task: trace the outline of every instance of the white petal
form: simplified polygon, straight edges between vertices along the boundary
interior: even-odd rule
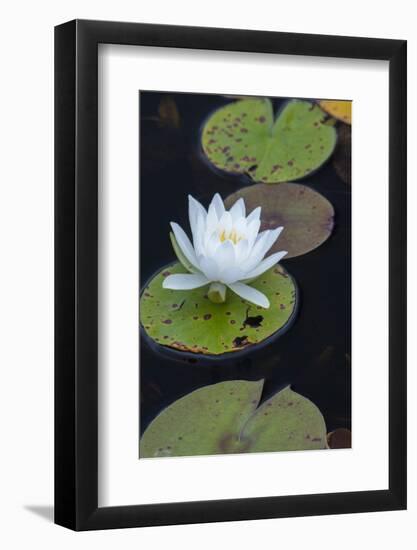
[[[170,238],[172,246],[176,256],[179,261],[187,271],[192,273],[199,272],[187,259],[183,253],[181,248],[180,248],[173,232],[170,232]]]
[[[221,271],[219,280],[223,283],[225,284],[229,284],[234,283],[241,280],[245,275],[245,273],[238,267],[230,267]]]
[[[219,221],[225,210],[224,204],[219,193],[216,193],[213,198],[211,204],[209,206],[214,208],[218,219]]]
[[[249,271],[255,268],[263,258],[269,248],[269,240],[270,230],[267,230],[259,234],[253,247],[249,254],[247,259],[241,267],[246,270]]]
[[[247,260],[242,267],[248,271],[252,271],[261,262],[265,255],[268,251],[273,245],[276,241],[283,228],[280,227],[273,230],[267,230],[259,234],[257,239],[249,256]]]
[[[238,236],[246,235],[248,230],[247,225],[246,218],[244,217],[240,217],[233,221],[233,227],[236,232]]]
[[[283,229],[282,225],[281,227],[278,227],[273,230],[271,230],[269,237],[269,246],[268,250],[271,248],[278,238],[281,233]]]
[[[222,216],[219,222],[219,226],[218,228],[220,232],[220,233],[224,230],[227,234],[231,232],[233,225],[231,214],[229,212],[225,211]]]
[[[203,273],[209,281],[219,281],[219,268],[216,262],[212,258],[203,256],[199,258],[199,262],[200,268]]]
[[[209,257],[214,258],[217,249],[220,245],[221,244],[216,230],[208,237],[208,239],[206,235],[206,241],[204,245],[203,255]]]
[[[210,206],[209,208],[207,217],[206,222],[206,231],[207,231],[211,234],[216,228],[218,226],[219,220],[218,220],[216,211],[214,207]]]
[[[246,233],[248,240],[249,245],[249,249],[253,249],[252,248],[255,242],[258,237],[261,223],[259,219],[255,219],[248,223],[247,221],[247,228]]]
[[[235,249],[236,261],[238,264],[242,264],[247,258],[249,250],[249,244],[247,239],[242,239],[236,244]]]
[[[228,285],[231,290],[237,294],[242,298],[256,305],[258,305],[264,308],[269,308],[270,304],[268,298],[264,294],[252,287],[242,283],[236,282]]]
[[[275,253],[265,259],[256,267],[254,269],[247,273],[245,278],[250,279],[256,278],[276,264],[287,254],[287,251],[282,251]]]
[[[205,243],[206,235],[206,222],[207,216],[203,218],[203,214],[199,213],[197,220],[197,226],[195,239],[194,246],[196,256],[203,255],[205,254],[205,250],[206,242]]]
[[[190,290],[204,286],[209,283],[209,282],[205,276],[201,274],[174,274],[166,277],[163,282],[163,288],[175,290]]]
[[[214,259],[221,270],[226,269],[235,265],[235,252],[233,243],[228,240],[220,244],[217,248],[215,252]]]
[[[245,217],[246,215],[245,204],[243,198],[239,198],[235,203],[229,211],[233,221],[237,220],[238,218]]]
[[[189,203],[189,213],[190,223],[192,220],[190,219],[194,217],[196,218],[198,213],[200,213],[204,216],[207,216],[207,212],[205,208],[202,206],[200,202],[195,199],[190,195],[188,195]]]
[[[196,244],[196,240],[198,232],[198,220],[200,215],[205,222],[206,216],[207,218],[207,213],[204,207],[195,199],[190,195],[188,196],[189,202],[189,217],[190,225],[194,243],[194,247]]]
[[[248,224],[252,222],[254,220],[259,220],[260,218],[261,211],[261,207],[257,207],[251,212],[247,218],[247,222]]]
[[[192,265],[198,269],[198,262],[195,253],[194,249],[188,237],[184,231],[179,225],[174,222],[171,222],[171,226],[174,232],[177,242],[183,253],[188,260]]]

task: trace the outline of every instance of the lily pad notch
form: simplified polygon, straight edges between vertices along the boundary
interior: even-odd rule
[[[202,387],[179,399],[166,408],[149,424],[140,441],[139,450],[140,458],[187,456],[245,453],[327,449],[326,428],[324,418],[315,404],[305,397],[295,392],[288,385],[260,405],[264,380],[255,381],[233,380]]]
[[[201,140],[203,152],[209,161],[217,168],[232,174],[245,174],[256,182],[277,183],[293,181],[304,177],[316,170],[330,157],[336,144],[337,136],[335,128],[325,123],[326,115],[316,103],[303,100],[289,100],[280,111],[275,120],[271,101],[267,98],[250,98],[231,103],[215,111],[208,119],[203,128]]]
[[[257,349],[272,338],[278,337],[290,327],[296,315],[298,306],[298,292],[294,279],[279,263],[250,284],[268,296],[271,306],[267,309],[251,304],[230,291],[225,303],[213,303],[207,298],[208,286],[191,290],[174,290],[164,289],[162,285],[164,278],[172,274],[184,273],[185,269],[179,262],[175,262],[156,273],[143,290],[140,299],[140,318],[141,326],[151,344],[175,351],[221,358],[226,354]]]

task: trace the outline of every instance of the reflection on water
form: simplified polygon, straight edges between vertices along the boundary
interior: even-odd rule
[[[311,399],[322,410],[329,432],[338,428],[351,428],[351,329],[351,187],[341,180],[330,161],[315,173],[300,181],[318,191],[332,203],[336,213],[335,228],[330,238],[317,249],[302,256],[282,261],[282,265],[294,276],[299,287],[300,301],[299,313],[291,329],[272,342],[263,356],[244,356],[226,365],[215,363],[204,365],[177,362],[151,350],[141,335],[140,358],[140,399],[141,433],[155,416],[165,407],[180,397],[202,386],[226,380],[240,379],[255,380],[265,378],[263,399],[267,398],[289,383],[295,391]],[[169,239],[169,221],[175,221],[188,228],[187,197],[190,193],[206,206],[216,191],[224,198],[251,182],[244,177],[231,176],[213,170],[202,157],[199,146],[199,135],[203,121],[215,109],[229,102],[224,96],[143,92],[140,95],[140,232],[141,236],[140,267],[141,286],[164,265],[175,259]],[[274,109],[278,110],[283,100],[273,99]]]

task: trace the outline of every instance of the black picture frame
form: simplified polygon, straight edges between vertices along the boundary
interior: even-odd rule
[[[394,510],[406,509],[406,112],[406,41],[212,28],[204,28],[96,21],[75,20],[55,27],[55,509],[55,523],[76,530],[86,530],[239,520]],[[97,348],[98,316],[98,45],[105,43],[213,50],[218,50],[378,60],[389,61],[389,404],[389,489],[383,490],[160,504],[110,507],[98,507],[98,352]]]

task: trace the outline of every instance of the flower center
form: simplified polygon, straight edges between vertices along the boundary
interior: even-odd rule
[[[219,238],[220,242],[223,242],[227,240],[231,240],[234,244],[236,244],[241,240],[243,239],[243,235],[239,235],[234,227],[232,230],[228,232],[224,229],[220,231]]]

